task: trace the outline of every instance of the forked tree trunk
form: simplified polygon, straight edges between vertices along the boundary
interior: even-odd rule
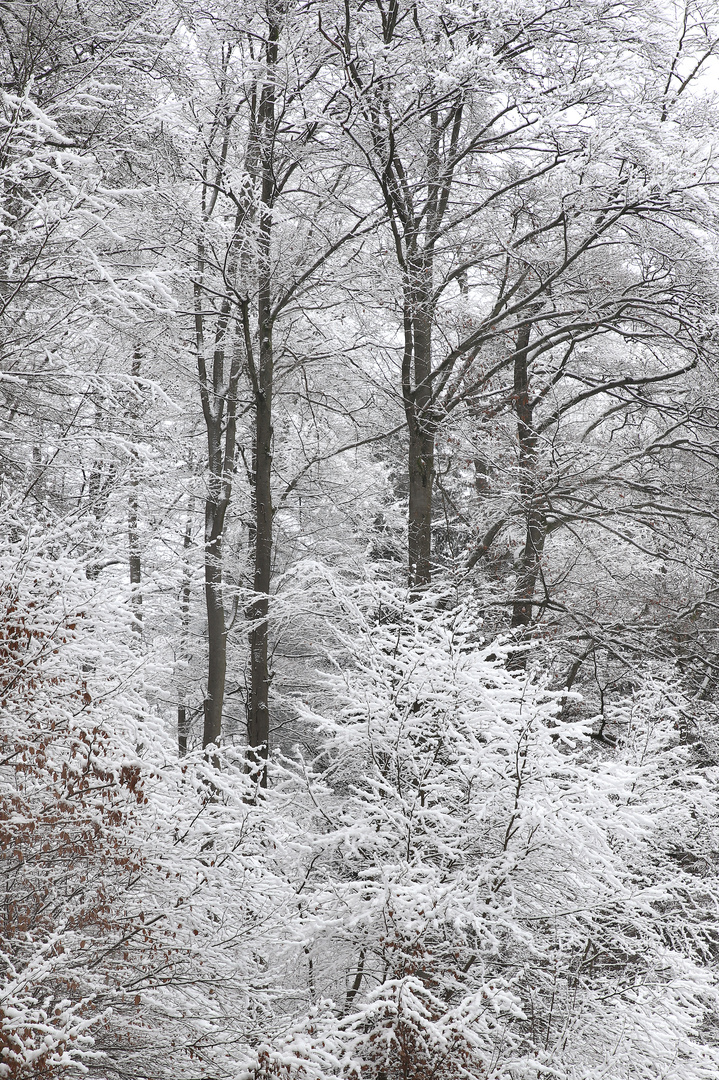
[[[226,351],[230,327],[231,301],[227,296],[223,301],[216,326],[210,379],[204,354],[203,315],[196,316],[200,387],[207,432],[208,474],[205,508],[205,552],[204,567],[208,644],[208,664],[207,691],[204,703],[203,747],[219,743],[221,736],[226,674],[227,632],[223,597],[223,535],[226,516],[231,497],[236,447],[237,388],[240,370],[239,348],[233,347],[230,371],[226,372]],[[235,270],[235,244],[233,240],[227,273],[231,280]]]

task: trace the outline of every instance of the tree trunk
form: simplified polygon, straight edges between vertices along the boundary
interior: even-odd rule
[[[274,153],[276,132],[275,111],[275,82],[280,26],[272,5],[267,4],[268,34],[266,44],[266,68],[258,112],[259,163],[261,187],[261,205],[258,235],[258,310],[259,368],[254,364],[248,328],[247,307],[244,312],[246,349],[255,399],[254,569],[253,580],[254,598],[249,611],[252,627],[250,631],[250,690],[247,721],[248,742],[260,785],[266,787],[270,729],[269,690],[271,676],[269,665],[269,600],[273,537],[272,480],[272,418],[274,369],[271,261],[272,215],[276,192]]]
[[[525,544],[521,559],[519,572],[513,601],[511,627],[528,626],[532,621],[533,601],[540,570],[546,531],[545,514],[533,505],[529,511]]]
[[[134,617],[132,629],[138,633],[142,632],[141,556],[139,543],[138,514],[137,480],[132,480],[128,501],[128,534],[129,556],[129,573],[131,588],[131,604]]]
[[[227,503],[223,497],[222,484],[221,415],[212,416],[207,427],[209,472],[207,497],[205,503],[205,539],[204,573],[208,644],[208,665],[207,688],[204,704],[203,748],[213,743],[219,745],[222,729],[222,714],[224,699],[226,671],[226,628],[222,586],[223,573],[222,558],[223,527]],[[213,367],[217,377],[218,355],[216,349]]]
[[[192,536],[192,516],[193,502],[191,498],[188,510],[183,541],[183,552],[185,560],[180,601],[181,629],[180,640],[180,656],[183,664],[189,660],[189,621],[191,590],[191,577],[188,557]],[[181,677],[178,688],[178,752],[181,757],[187,753],[189,728],[186,705],[186,690],[184,678]]]
[[[409,580],[412,587],[422,587],[430,582],[432,569],[431,554],[431,534],[434,469],[434,432],[427,430],[420,421],[409,427],[409,505],[408,538]]]
[[[512,607],[511,627],[515,628],[529,625],[532,621],[533,599],[539,574],[546,533],[546,518],[543,498],[541,492],[537,490],[536,465],[537,449],[537,435],[534,428],[533,405],[529,391],[528,357],[531,323],[520,327],[517,339],[514,366],[514,401],[517,418],[519,457],[519,484],[521,501],[525,510],[527,523],[524,549],[520,560]]]
[[[205,355],[203,299],[204,241],[201,237],[198,246],[198,279],[195,285],[195,325],[200,390],[207,435],[208,486],[205,504],[205,551],[204,564],[208,643],[208,673],[204,712],[203,747],[220,743],[226,674],[227,632],[223,596],[223,534],[226,515],[231,498],[236,446],[237,389],[240,372],[240,352],[234,340],[230,370],[226,374],[226,353],[230,332],[234,335],[235,323],[231,320],[232,300],[229,294],[224,297],[217,317],[211,368],[209,373]],[[226,285],[231,286],[236,272],[237,252],[243,213],[238,207],[233,238],[228,249],[227,268],[224,272]]]
[[[141,555],[139,535],[138,485],[137,466],[137,454],[133,451],[132,457],[129,495],[128,500],[128,530],[129,574],[131,589],[131,605],[134,618],[132,629],[139,634],[142,634],[142,626]],[[140,374],[141,356],[139,348],[135,348],[131,370],[133,378],[138,379]],[[131,417],[137,420],[137,409],[133,406],[131,410]]]
[[[431,259],[426,257],[409,264],[410,283],[405,296],[405,362],[403,375],[405,407],[409,432],[409,487],[408,542],[409,582],[413,588],[421,588],[430,583],[432,570],[431,548],[432,544],[432,506],[436,426],[433,415],[431,376],[431,302],[429,294],[431,283]],[[413,367],[414,390],[410,391],[409,367]]]
[[[249,614],[252,621],[250,636],[250,697],[248,711],[248,744],[255,752],[255,759],[262,771],[260,781],[263,787],[266,782],[266,761],[269,744],[269,689],[270,679],[268,645],[269,629],[268,619],[273,533],[271,479],[272,457],[272,348],[271,335],[267,336],[260,349],[261,359],[264,345],[267,353],[260,363],[260,376],[265,390],[258,395],[256,410],[256,461],[254,497],[255,513],[254,529],[255,539],[253,588],[255,595]]]
[[[207,690],[204,705],[203,747],[219,743],[221,735],[226,672],[226,631],[224,607],[222,593],[222,536],[217,534],[212,526],[215,508],[208,498],[206,510],[205,590],[208,638],[208,667]]]
[[[207,496],[205,501],[204,562],[205,595],[208,639],[208,668],[207,691],[204,703],[203,747],[220,743],[226,672],[226,629],[222,585],[223,578],[222,549],[224,524],[231,491],[231,479],[234,457],[234,422],[228,411],[236,405],[231,377],[229,393],[224,387],[224,344],[229,311],[229,301],[225,301],[215,336],[215,349],[213,359],[213,392],[205,394],[208,402],[205,412],[207,429],[209,474]],[[225,437],[225,453],[222,444],[222,423],[225,404],[228,410]]]

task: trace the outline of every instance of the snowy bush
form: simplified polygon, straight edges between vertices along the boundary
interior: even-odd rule
[[[640,877],[636,865],[650,863],[667,838],[655,806],[636,794],[662,775],[663,758],[598,760],[590,747],[590,726],[561,720],[558,696],[505,669],[499,649],[482,647],[479,627],[467,609],[449,613],[434,609],[431,597],[420,604],[385,594],[382,607],[395,613],[392,621],[376,621],[370,604],[349,604],[356,631],[343,637],[343,671],[332,679],[337,713],[314,718],[326,735],[322,783],[309,781],[321,816],[310,901],[315,930],[309,941],[317,993],[334,1000],[335,1008],[314,1022],[314,1045],[334,1044],[334,1070],[403,1080],[462,1076],[599,1078],[610,1070],[612,1078],[663,1076],[680,1062],[682,1078],[712,1076],[719,1059],[702,1036],[716,1006],[716,984],[704,962],[714,933],[706,912],[716,910],[717,884],[712,873],[690,892],[682,868],[662,880]],[[660,787],[681,817],[684,790]],[[704,788],[706,810],[714,809],[713,789]]]

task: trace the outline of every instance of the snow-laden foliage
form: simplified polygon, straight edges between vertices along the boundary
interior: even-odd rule
[[[292,992],[292,956],[301,947],[291,928],[295,912],[292,864],[286,865],[286,839],[298,833],[294,817],[259,806],[242,761],[222,758],[220,774],[200,755],[178,762],[174,745],[146,700],[153,691],[150,666],[122,642],[131,618],[124,596],[100,587],[71,554],[81,540],[74,529],[36,530],[16,515],[5,515],[9,530],[2,542],[2,597],[0,733],[0,845],[3,855],[0,968],[0,1077],[15,1078],[83,1073],[88,1069],[103,1076],[196,1076],[198,1071],[231,1076],[254,1038],[268,1035],[276,1000]],[[288,802],[280,787],[274,797],[280,809]]]
[[[672,859],[664,818],[692,814],[685,792],[699,784],[701,812],[711,817],[717,808],[709,779],[678,760],[675,786],[660,783],[667,765],[662,756],[638,756],[629,747],[613,761],[600,761],[593,751],[589,724],[561,720],[559,697],[506,670],[500,648],[483,646],[480,628],[469,607],[449,613],[380,591],[372,606],[352,605],[353,633],[344,637],[343,671],[332,679],[337,712],[314,718],[326,735],[321,781],[309,781],[322,824],[305,899],[314,992],[335,1002],[266,1056],[269,1070],[355,1072],[367,1077],[544,1076],[600,1078],[651,1077],[666,1075],[681,1061],[681,1077],[709,1077],[719,1063],[703,1036],[717,1003],[716,986],[706,967],[719,894],[713,870],[697,886]],[[664,813],[644,797],[653,787],[661,791]],[[647,876],[636,869],[659,861],[662,872]],[[334,1066],[321,1065],[322,1047],[332,1049]]]
[[[125,935],[133,919],[122,900],[143,861],[131,831],[138,808],[145,802],[139,760],[133,744],[144,703],[130,682],[136,659],[120,650],[108,657],[106,646],[113,620],[97,606],[92,585],[66,549],[77,536],[22,533],[18,518],[11,524],[19,535],[3,542],[1,661],[2,667],[2,807],[0,837],[3,854],[3,988],[1,997],[3,1044],[0,1066],[9,1077],[29,1075],[84,1061],[89,1039],[85,1029],[103,1013],[96,1000],[104,976],[96,970],[101,955],[112,956],[116,941]]]
[[[319,728],[324,746],[314,769],[273,765],[268,793],[256,791],[241,759],[222,754],[220,772],[199,753],[180,760],[146,701],[152,690],[147,662],[119,641],[130,614],[71,558],[72,533],[34,535],[15,517],[16,534],[3,543],[3,980],[0,1001],[4,1077],[72,1073],[164,1077],[267,1075],[395,1077],[602,1077],[658,1077],[681,1060],[683,1078],[709,1077],[718,1064],[709,1040],[717,993],[710,971],[717,893],[713,864],[716,778],[682,738],[681,705],[667,705],[671,688],[649,685],[611,718],[619,742],[611,759],[600,759],[589,736],[592,721],[562,721],[562,696],[507,671],[502,646],[485,646],[471,605],[448,611],[439,595],[417,602],[387,588],[373,587],[355,597],[329,578],[336,617],[353,630],[342,634],[335,675],[324,679],[325,711],[304,716]]]
[[[0,1080],[94,1076],[99,1080],[711,1080],[719,1074],[717,1015],[717,490],[717,113],[710,86],[719,40],[712,6],[578,0],[372,0],[268,0],[12,0],[0,9]]]

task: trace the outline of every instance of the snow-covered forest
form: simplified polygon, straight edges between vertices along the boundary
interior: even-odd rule
[[[719,1051],[719,6],[709,0],[0,0],[0,1079],[207,1080],[717,1080]]]

